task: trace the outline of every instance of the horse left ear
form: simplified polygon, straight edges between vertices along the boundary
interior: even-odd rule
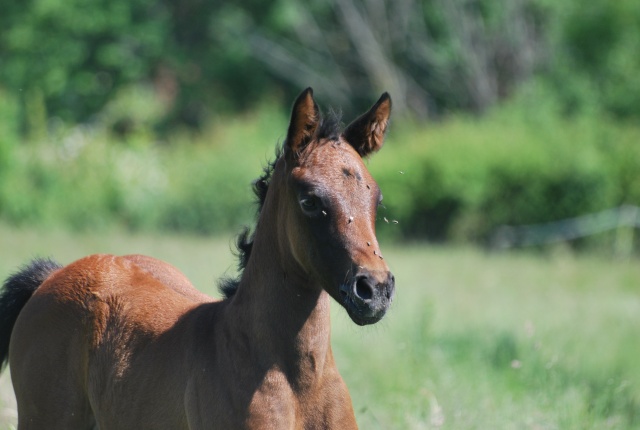
[[[318,126],[320,119],[320,115],[318,107],[313,98],[313,90],[309,87],[300,94],[294,103],[292,110],[291,118],[285,143],[286,150],[294,155],[300,153],[312,138]]]
[[[371,107],[369,111],[359,117],[350,124],[343,132],[343,136],[348,143],[352,145],[361,156],[365,157],[378,150],[383,146],[385,133],[387,128],[391,110],[391,99],[388,93],[385,92],[375,104]]]

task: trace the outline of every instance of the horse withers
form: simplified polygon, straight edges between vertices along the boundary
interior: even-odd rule
[[[330,296],[340,304],[357,325],[373,324],[382,319],[394,295],[394,279],[383,258],[375,234],[376,212],[382,196],[362,159],[381,148],[392,105],[386,92],[371,109],[341,131],[337,116],[322,117],[309,87],[295,100],[286,139],[276,158],[254,185],[261,206],[253,235],[245,231],[238,241],[242,271],[237,279],[225,280],[221,286],[225,298],[218,301],[197,291],[180,271],[164,262],[145,256],[92,255],[63,267],[50,260],[35,260],[7,280],[0,296],[0,360],[9,363],[18,406],[18,429],[97,429],[104,430],[157,429],[357,429],[349,392],[335,365],[330,343]]]

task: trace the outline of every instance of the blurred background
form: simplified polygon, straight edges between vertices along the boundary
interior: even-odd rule
[[[73,231],[118,226],[133,230],[218,233],[252,222],[249,184],[284,135],[291,101],[305,87],[312,86],[321,106],[342,109],[347,123],[386,90],[393,96],[394,110],[388,150],[370,166],[384,189],[388,216],[400,222],[386,234],[410,240],[493,242],[499,226],[543,223],[640,203],[640,4],[634,0],[580,2],[576,0],[349,0],[311,1],[304,5],[294,1],[108,0],[35,0],[17,3],[4,0],[0,46],[0,220],[13,225],[60,225]],[[602,234],[572,242],[575,247],[590,242],[615,248],[616,229],[601,228]],[[522,237],[501,237],[499,245],[522,242]],[[617,212],[595,226],[616,224]],[[622,247],[629,252],[629,238]]]
[[[359,0],[292,1],[114,0],[0,0],[0,277],[34,255],[52,255],[66,263],[89,252],[146,253],[173,261],[204,289],[215,294],[214,276],[234,266],[228,247],[233,233],[254,222],[255,210],[250,185],[285,137],[291,103],[300,91],[310,85],[322,109],[342,109],[346,124],[388,90],[394,110],[385,148],[368,163],[385,196],[377,226],[399,284],[396,309],[379,332],[361,334],[337,311],[334,342],[339,363],[350,387],[363,428],[498,428],[565,429],[638,428],[640,424],[640,297],[640,233],[640,3],[636,0]],[[0,428],[16,423],[12,396],[5,371],[0,389]],[[485,251],[527,248],[514,253]],[[371,352],[371,343],[384,347]]]

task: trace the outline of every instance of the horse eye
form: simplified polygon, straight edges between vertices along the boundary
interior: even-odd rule
[[[316,198],[312,197],[305,197],[300,200],[300,204],[303,210],[310,212],[315,211],[318,207],[317,201]]]

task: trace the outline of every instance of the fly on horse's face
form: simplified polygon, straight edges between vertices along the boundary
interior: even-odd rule
[[[380,320],[390,306],[394,292],[394,278],[384,260],[375,235],[375,224],[377,209],[382,199],[380,189],[366,168],[363,158],[381,148],[391,107],[390,97],[385,93],[376,104],[339,134],[323,136],[318,126],[319,114],[310,91],[302,93],[294,105],[291,124],[285,145],[288,199],[288,227],[289,246],[298,264],[315,279],[319,280],[322,288],[345,308],[353,321],[360,325],[372,324]]]

